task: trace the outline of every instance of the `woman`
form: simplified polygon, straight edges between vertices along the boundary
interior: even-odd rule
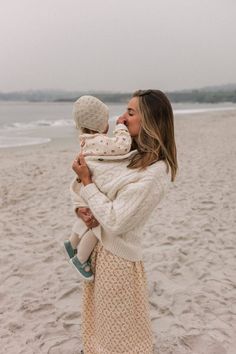
[[[119,167],[118,176],[115,166],[110,165],[111,191],[109,195],[104,195],[92,181],[90,172],[82,155],[73,164],[73,168],[80,178],[83,184],[81,194],[88,204],[93,215],[90,219],[83,209],[78,210],[78,216],[82,218],[88,227],[92,228],[100,224],[102,228],[102,237],[92,254],[92,265],[95,276],[94,283],[85,284],[83,296],[83,317],[82,321],[84,354],[153,354],[153,341],[149,314],[146,278],[143,265],[141,241],[143,228],[147,225],[149,216],[161,199],[170,180],[174,181],[177,169],[177,158],[174,131],[173,112],[169,101],[165,94],[158,90],[136,91],[128,105],[127,111],[122,116],[123,123],[127,126],[133,141],[133,151],[123,166]],[[112,177],[113,170],[117,178]]]

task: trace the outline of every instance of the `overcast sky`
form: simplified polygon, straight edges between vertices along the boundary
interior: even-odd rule
[[[48,88],[74,90],[96,90],[131,91],[138,88],[157,88],[168,90],[190,88],[229,83],[236,83],[236,0],[72,0],[0,0],[0,91],[6,91]]]

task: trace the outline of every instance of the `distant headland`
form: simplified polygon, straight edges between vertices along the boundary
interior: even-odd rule
[[[0,92],[0,101],[17,101],[40,102],[72,102],[82,95],[93,95],[107,103],[123,103],[128,101],[132,93],[130,92],[118,92],[92,91],[76,91],[54,90],[28,90],[26,91]],[[185,102],[200,103],[214,103],[229,102],[236,103],[236,84],[227,84],[229,85],[211,86],[198,89],[194,89],[174,91],[164,91],[173,103]]]

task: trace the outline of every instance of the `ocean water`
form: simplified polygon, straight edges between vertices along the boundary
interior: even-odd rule
[[[0,148],[16,147],[23,146],[48,143],[53,139],[69,137],[75,138],[76,132],[72,117],[72,103],[52,103],[6,102],[0,102]],[[236,105],[230,104],[209,104],[205,105],[197,104],[178,104],[173,106],[175,115],[177,120],[179,114],[190,114],[224,110],[236,109]],[[113,129],[116,118],[124,112],[126,108],[125,104],[109,104],[110,114],[110,123],[111,129]]]
[[[47,143],[53,139],[70,137],[74,139],[76,135],[76,131],[72,116],[72,103],[48,103],[10,102],[0,102],[0,148],[15,147]],[[117,116],[123,112],[124,106],[116,104],[109,106],[110,110],[111,127],[114,126],[114,122]]]

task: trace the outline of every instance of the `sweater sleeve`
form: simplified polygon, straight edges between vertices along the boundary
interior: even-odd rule
[[[111,147],[112,148],[117,151],[119,155],[121,154],[125,154],[130,151],[132,142],[132,139],[129,132],[127,128],[124,124],[117,124],[114,131],[113,132],[114,137],[108,137]]]
[[[149,174],[136,182],[130,183],[120,189],[116,196],[116,198],[112,201],[98,189],[94,183],[81,187],[81,195],[87,202],[93,214],[107,232],[114,234],[121,234],[129,231],[141,223],[145,224],[145,221],[162,198],[164,194],[163,176],[159,176],[160,178],[155,174]]]
[[[92,151],[96,151],[96,155],[121,155],[126,154],[130,151],[131,147],[132,139],[127,128],[124,124],[117,124],[113,133],[112,138],[107,135],[92,135],[85,140],[85,144],[83,147],[83,152],[89,155]]]

